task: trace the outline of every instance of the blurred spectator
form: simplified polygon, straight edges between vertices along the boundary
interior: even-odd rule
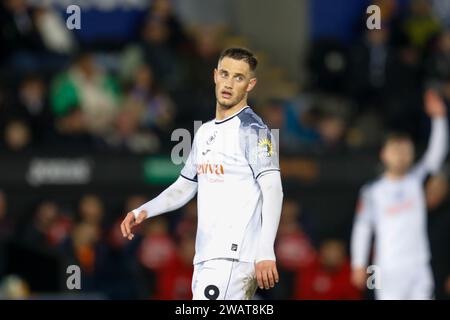
[[[176,254],[168,263],[164,268],[159,269],[157,276],[156,291],[154,298],[164,300],[188,300],[192,299],[192,294],[191,283],[193,271],[193,260],[195,252],[195,239],[189,235],[182,238],[178,242]]]
[[[317,129],[317,120],[305,99],[299,98],[294,102],[277,99],[271,99],[262,105],[261,114],[270,129],[279,129],[279,142],[280,152],[294,152],[305,145],[317,143],[319,139],[319,135]]]
[[[138,261],[144,270],[148,293],[148,297],[152,296],[156,290],[157,280],[157,276],[160,271],[167,268],[176,255],[176,246],[168,231],[168,223],[165,217],[161,216],[153,217],[150,222],[143,225],[143,238],[138,250]]]
[[[177,104],[183,106],[182,115],[185,118],[204,121],[208,121],[213,117],[214,113],[211,108],[215,103],[215,96],[213,76],[213,71],[217,66],[217,61],[222,49],[221,42],[221,30],[211,26],[204,26],[193,29],[192,33],[194,49],[192,53],[185,59],[184,63],[187,75],[186,87],[180,89],[183,95],[178,99],[182,102]]]
[[[438,18],[443,26],[450,27],[450,3],[446,0],[430,0],[432,1],[433,11],[434,15]]]
[[[5,60],[5,66],[8,70],[19,71],[19,73],[32,71],[37,72],[55,71],[66,63],[67,58],[60,54],[69,54],[74,48],[74,40],[70,33],[67,29],[63,20],[49,7],[33,7],[27,4],[26,0],[5,0],[1,12],[2,30],[1,39],[5,47],[2,53]]]
[[[385,125],[389,130],[402,131],[409,133],[414,138],[418,138],[418,126],[420,122],[419,118],[423,108],[422,93],[423,76],[421,58],[420,52],[413,46],[406,44],[398,47],[388,65],[386,75],[386,89],[384,92],[385,96],[383,105],[379,106],[382,112]]]
[[[385,85],[388,60],[392,54],[391,50],[388,45],[390,31],[385,25],[380,29],[366,30],[362,41],[351,48],[350,55],[350,67],[349,76],[347,80],[351,94],[356,100],[361,110],[364,110],[370,106],[378,106],[383,100],[383,90]]]
[[[100,198],[96,195],[92,194],[87,194],[82,197],[79,202],[78,212],[80,221],[100,227],[102,226],[104,214],[104,207],[103,203]]]
[[[372,110],[372,111],[364,113],[355,117],[350,128],[349,129],[347,137],[347,142],[349,146],[353,148],[364,147],[372,148],[377,147],[382,140],[385,134],[383,121],[382,116],[379,112]]]
[[[103,139],[111,150],[123,151],[135,153],[154,153],[158,151],[161,145],[157,136],[151,132],[147,130],[140,129],[139,123],[140,121],[136,113],[129,109],[120,112],[115,119],[114,131],[113,131]]]
[[[270,292],[271,298],[278,299],[289,299],[293,297],[294,281],[296,273],[305,268],[316,260],[316,253],[311,243],[309,238],[305,233],[300,224],[300,214],[301,210],[299,204],[293,199],[288,198],[284,200],[280,223],[275,246],[275,251],[278,263],[277,264],[280,280],[279,284]]]
[[[75,39],[73,35],[66,26],[64,19],[54,10],[49,6],[43,5],[35,9],[34,18],[36,27],[47,49],[55,53],[69,55],[75,50],[76,46]]]
[[[82,53],[77,58],[75,62],[68,71],[57,77],[52,86],[51,91],[51,98],[53,113],[58,117],[70,115],[72,110],[78,108],[81,110],[82,119],[89,133],[101,137],[112,129],[115,117],[119,109],[119,104],[121,96],[121,91],[117,82],[110,75],[106,73],[95,63],[93,54],[88,53]]]
[[[336,300],[361,299],[361,294],[350,282],[350,266],[344,244],[338,240],[326,240],[321,244],[318,259],[313,263],[304,269],[300,270],[296,280],[296,287],[295,298],[305,300]]]
[[[157,16],[149,16],[144,25],[142,32],[142,41],[140,47],[143,53],[144,62],[151,66],[155,77],[166,90],[173,90],[179,87],[181,78],[180,77],[180,71],[177,53],[170,45],[170,29],[166,22]]]
[[[58,218],[59,210],[58,206],[55,202],[44,200],[38,204],[33,214],[33,217],[30,223],[25,226],[22,237],[24,244],[30,248],[45,252],[51,250],[54,243],[51,234],[52,227]]]
[[[446,293],[445,299],[449,300],[450,298],[450,268],[449,271],[447,273],[448,275],[445,282],[445,295]]]
[[[148,223],[143,226],[144,230],[143,231],[144,237],[139,249],[139,261],[147,269],[155,271],[165,267],[168,262],[175,256],[175,245],[168,232],[168,223],[165,217],[159,216],[152,219],[151,223]]]
[[[350,100],[343,97],[332,95],[324,95],[316,97],[315,105],[316,129],[318,132],[320,138],[318,142],[327,150],[339,151],[346,147],[345,140],[348,129],[348,120],[353,111],[353,106]]]
[[[48,104],[46,84],[42,78],[36,75],[31,75],[26,77],[20,82],[17,94],[8,104],[6,108],[6,117],[19,119],[25,123],[30,129],[31,138],[33,142],[41,146],[45,141],[43,141],[53,127],[53,118]]]
[[[197,228],[197,202],[194,200],[189,201],[183,208],[183,212],[177,224],[176,229],[176,235],[178,238],[189,237],[194,237],[195,239]]]
[[[373,0],[372,3],[380,8],[382,24],[384,25],[388,25],[395,19],[399,12],[399,1],[395,0]]]
[[[6,146],[9,150],[14,152],[21,151],[25,149],[30,146],[31,142],[31,135],[30,128],[21,120],[12,120],[6,124],[4,135],[4,141]]]
[[[67,265],[76,265],[80,267],[81,271],[81,283],[84,292],[103,292],[108,283],[107,274],[108,276],[108,259],[107,249],[104,244],[100,241],[100,230],[98,225],[83,221],[75,225],[70,237],[61,245],[61,252],[65,257]],[[112,268],[115,266],[109,266]]]
[[[47,145],[63,149],[69,147],[70,149],[87,148],[94,146],[94,139],[88,132],[84,115],[81,109],[77,107],[70,107],[64,114],[60,114],[55,120],[55,130],[49,134],[46,140]]]
[[[331,114],[324,114],[319,121],[318,130],[324,144],[328,148],[334,148],[339,147],[343,143],[343,139],[345,135],[347,126],[345,121],[343,117],[339,115],[329,113]]]
[[[0,189],[0,241],[1,241],[7,238],[13,234],[14,228],[13,222],[11,220],[11,216],[8,215],[8,207],[6,195],[4,191]]]
[[[7,202],[6,195],[4,191],[0,190],[0,280],[5,271],[6,253],[6,247],[8,243],[9,239],[10,239],[14,232],[14,227],[10,217],[7,213]]]
[[[399,38],[395,40],[400,41],[405,41],[411,44],[415,49],[424,49],[432,37],[436,35],[441,30],[441,25],[439,21],[432,11],[432,4],[430,0],[411,0],[407,14],[399,20],[396,32]],[[403,40],[401,40],[403,36]]]
[[[160,146],[160,140],[168,140],[174,125],[175,109],[170,97],[163,92],[158,86],[155,81],[152,71],[148,65],[143,65],[136,69],[132,85],[125,99],[123,110],[118,116],[116,120],[116,131],[107,138],[107,142],[116,149],[121,146],[133,152],[154,152],[158,150]]]
[[[41,51],[45,48],[33,20],[33,9],[28,6],[25,0],[5,0],[2,4],[2,8],[1,12],[2,18],[2,40],[3,48],[2,53],[8,57],[14,57],[19,62],[25,62],[27,58],[32,59],[32,56],[27,54],[29,50]]]
[[[431,257],[432,257],[431,263],[435,281],[435,299],[450,299],[449,281],[450,277],[450,254],[446,244],[450,243],[450,238],[449,234],[450,226],[450,204],[448,196],[449,186],[447,176],[442,174],[430,177],[425,186],[425,191],[426,203],[429,211],[428,222],[428,232],[430,240]]]
[[[62,214],[60,210],[59,213],[55,220],[51,225],[48,232],[49,241],[50,245],[54,247],[58,246],[64,242],[68,238],[73,227],[73,223],[72,218],[65,214]]]
[[[136,113],[141,125],[146,128],[150,128],[158,132],[163,132],[167,134],[174,126],[174,120],[175,108],[170,98],[158,85],[151,69],[148,65],[141,65],[136,71],[134,77],[134,81],[130,90],[129,91],[125,105],[129,110]]]
[[[344,91],[349,69],[349,62],[348,51],[342,43],[335,39],[322,39],[314,42],[308,56],[307,64],[309,75],[309,82],[310,90],[315,91],[320,91],[330,93],[338,93]]]
[[[168,41],[171,47],[177,51],[185,51],[190,49],[190,44],[187,36],[184,31],[183,27],[180,22],[173,9],[172,0],[154,0],[151,4],[148,16],[152,18],[160,19],[167,26],[169,34]]]
[[[427,62],[427,72],[428,80],[432,82],[439,82],[450,78],[450,30],[446,29],[439,36],[436,42],[436,47],[429,58]]]
[[[311,264],[316,259],[316,252],[308,236],[304,231],[300,223],[300,215],[301,209],[299,204],[293,199],[289,199],[284,200],[280,224],[278,231],[275,249],[280,267],[288,271],[296,271],[299,269],[304,268]]]
[[[20,300],[24,300],[30,297],[31,291],[30,293],[30,288],[28,284],[25,280],[18,276],[14,275],[10,275],[5,277],[0,284],[0,299],[15,300],[13,299]]]

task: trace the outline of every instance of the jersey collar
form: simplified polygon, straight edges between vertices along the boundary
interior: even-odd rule
[[[233,118],[239,114],[243,111],[248,108],[251,108],[248,106],[246,106],[244,107],[232,115],[231,115],[224,119],[220,120],[215,120],[215,124],[220,124],[232,119]]]

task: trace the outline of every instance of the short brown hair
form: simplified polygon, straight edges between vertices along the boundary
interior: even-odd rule
[[[411,136],[408,133],[404,132],[389,132],[385,137],[383,142],[383,146],[390,142],[398,142],[400,141],[411,142],[413,141]]]
[[[229,48],[224,50],[221,54],[219,58],[219,63],[223,58],[228,57],[237,60],[242,60],[246,62],[249,66],[251,71],[254,72],[256,69],[258,63],[257,59],[253,53],[249,50],[244,48],[239,48],[235,47],[233,48]]]

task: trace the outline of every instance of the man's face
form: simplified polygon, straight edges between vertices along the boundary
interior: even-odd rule
[[[252,90],[256,83],[256,79],[250,69],[248,63],[242,60],[236,60],[225,56],[219,63],[217,69],[214,70],[215,92],[217,101],[222,107],[231,108],[246,98],[247,93]]]
[[[394,140],[388,141],[381,151],[381,158],[387,170],[399,175],[405,174],[410,167],[413,161],[414,155],[414,147],[411,141],[407,139]]]

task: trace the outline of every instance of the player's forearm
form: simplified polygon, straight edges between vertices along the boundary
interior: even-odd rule
[[[136,209],[133,212],[136,218],[141,211],[145,210],[147,213],[147,218],[157,216],[157,215],[175,210],[183,206],[194,197],[197,191],[197,183],[186,179],[180,176],[176,181],[155,198]]]
[[[372,231],[370,226],[367,222],[360,219],[357,219],[354,225],[351,237],[351,262],[352,268],[365,268],[368,264],[370,245]]]
[[[426,152],[425,157],[425,162],[427,169],[434,173],[439,170],[443,163],[445,159],[448,152],[448,125],[446,117],[436,117],[432,119],[432,128],[430,136],[429,145]]]
[[[262,224],[257,255],[256,262],[267,260],[276,260],[274,250],[274,244],[277,232],[281,214],[283,195],[280,172],[272,172],[258,178],[258,182],[262,192],[263,203],[262,204]]]

